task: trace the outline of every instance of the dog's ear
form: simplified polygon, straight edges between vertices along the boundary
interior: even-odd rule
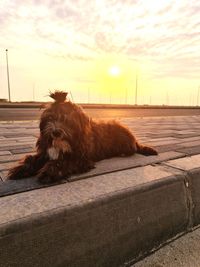
[[[57,91],[56,89],[56,91],[52,93],[51,91],[49,96],[54,99],[56,103],[64,103],[66,100],[66,96],[67,98],[68,93],[63,91]]]
[[[86,128],[84,127],[87,127],[89,123],[90,119],[89,118],[86,114],[81,107],[76,107],[76,111],[73,112],[73,116],[71,117],[74,121],[75,125],[79,127],[79,132],[82,133],[82,130]]]

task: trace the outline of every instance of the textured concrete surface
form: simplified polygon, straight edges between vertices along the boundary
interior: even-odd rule
[[[16,122],[12,123],[4,122],[0,124],[0,256],[0,267],[13,266],[66,266],[75,267],[122,266],[130,263],[163,244],[175,236],[181,235],[200,223],[200,158],[199,154],[200,140],[199,132],[200,128],[200,116],[190,117],[140,118],[134,119],[128,118],[121,120],[130,127],[142,143],[150,144],[158,149],[160,155],[147,157],[141,155],[125,158],[116,158],[99,162],[94,170],[86,174],[72,177],[61,184],[38,189],[38,182],[33,178],[18,181],[6,181],[6,175],[9,167],[13,166],[17,160],[27,153],[32,153],[38,132],[38,122]]]
[[[155,166],[146,166],[143,167],[117,172],[99,176],[84,180],[80,180],[72,183],[68,183],[31,191],[0,198],[0,224],[19,219],[33,215],[40,214],[47,211],[49,212],[66,206],[70,207],[74,205],[79,205],[84,202],[91,202],[102,197],[106,197],[110,194],[120,193],[124,190],[128,190],[132,188],[136,190],[138,187],[146,185],[154,185],[157,179],[160,182],[165,182],[167,177],[174,177],[175,180],[174,174],[163,167]]]
[[[103,175],[92,178],[38,190],[31,191],[0,198],[0,266],[68,266],[72,267],[79,266],[108,266],[119,266],[123,263],[161,243],[187,228],[190,212],[187,205],[188,197],[185,186],[184,178],[177,171],[176,175],[165,167],[155,166],[147,166]]]
[[[181,237],[160,249],[153,254],[147,257],[143,260],[131,266],[134,267],[199,267],[200,265],[200,229],[196,229],[196,230]]]

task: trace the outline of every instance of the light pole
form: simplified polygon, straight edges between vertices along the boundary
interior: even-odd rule
[[[200,90],[200,86],[198,87],[197,98],[197,106],[199,106],[199,98]]]
[[[90,89],[88,87],[88,103],[90,103]]]
[[[35,103],[35,82],[33,85],[33,100]]]
[[[9,102],[11,102],[10,89],[10,84],[9,73],[8,58],[8,49],[6,49],[6,55],[7,69],[7,76],[8,86],[8,90]]]
[[[136,82],[135,87],[136,85],[135,90],[135,105],[137,105],[137,95],[138,91],[137,93],[138,89],[138,75],[136,72]]]
[[[125,104],[127,104],[127,99],[128,91],[127,93],[127,88],[126,86],[125,97]]]

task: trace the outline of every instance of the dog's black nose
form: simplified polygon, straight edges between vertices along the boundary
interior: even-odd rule
[[[60,137],[62,133],[60,130],[57,129],[53,131],[52,134],[54,137]]]

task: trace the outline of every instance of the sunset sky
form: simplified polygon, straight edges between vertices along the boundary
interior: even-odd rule
[[[60,89],[72,92],[75,102],[125,103],[134,104],[135,98],[135,86],[136,74],[138,78],[138,104],[158,104],[197,105],[198,89],[200,85],[200,0],[194,0],[137,0],[68,0],[64,1],[40,0],[31,1],[13,0],[1,0],[0,11],[0,98],[8,98],[7,90],[6,59],[5,49],[8,49],[10,75],[11,97],[12,101],[29,100],[49,101],[48,94],[49,90]]]

